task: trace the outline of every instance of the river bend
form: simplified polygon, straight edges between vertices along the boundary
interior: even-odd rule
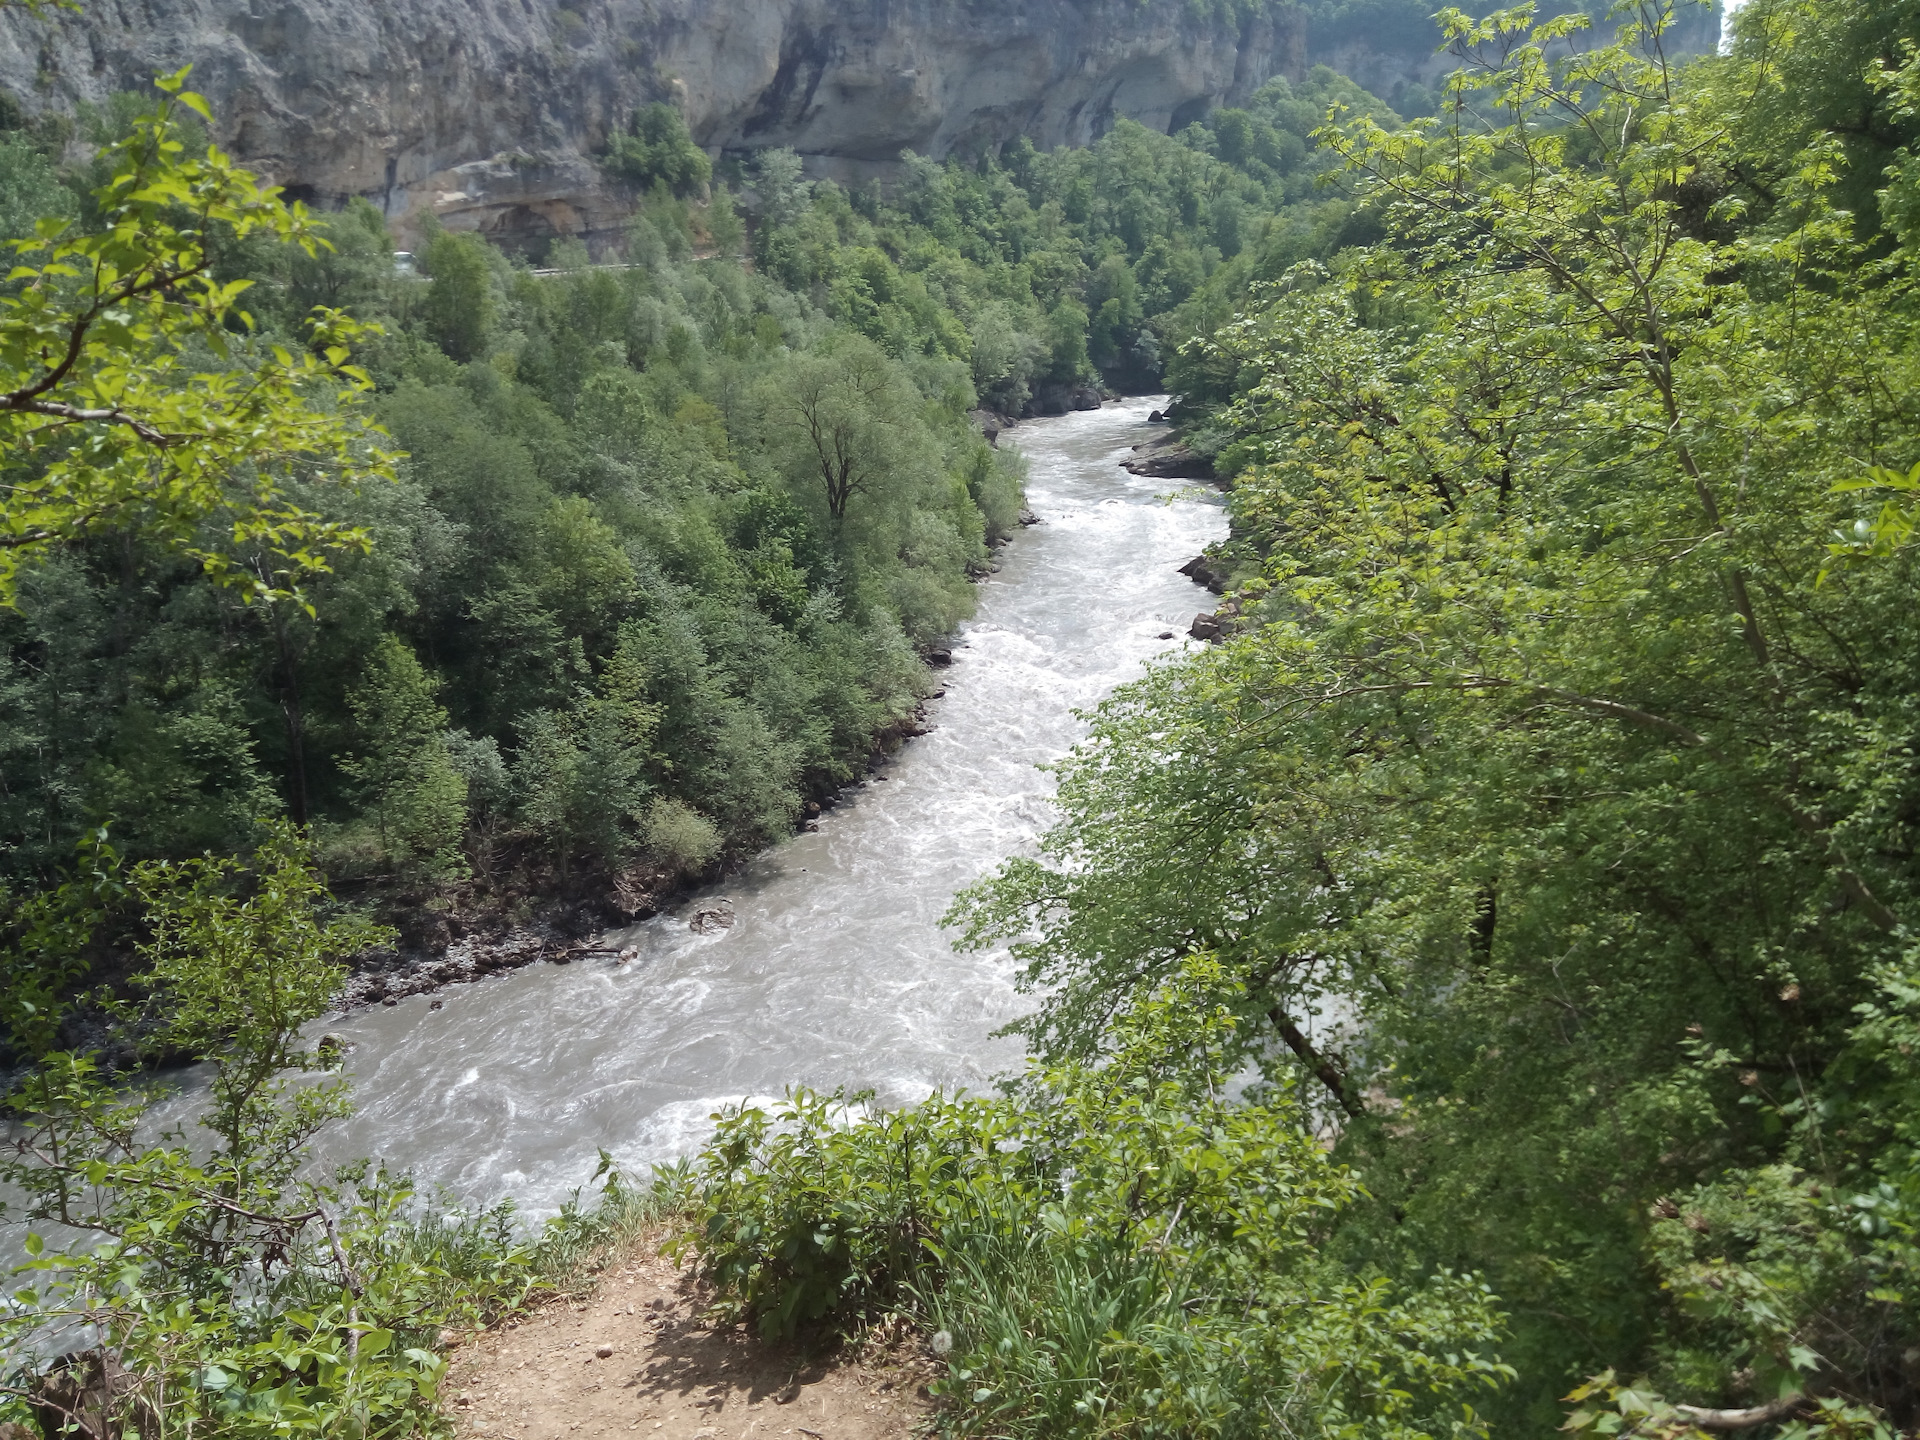
[[[732,928],[697,934],[687,924],[692,904],[609,936],[633,958],[535,966],[443,991],[439,1010],[418,996],[332,1024],[349,1038],[358,1112],[322,1141],[323,1160],[371,1155],[470,1202],[512,1195],[534,1213],[548,1213],[589,1175],[600,1146],[636,1172],[697,1147],[719,1104],[800,1084],[873,1088],[886,1101],[914,1100],[936,1086],[979,1087],[1021,1060],[1018,1045],[991,1033],[1022,1010],[1005,953],[958,955],[937,922],[956,891],[1032,844],[1049,819],[1051,779],[1039,766],[1062,755],[1086,728],[1076,715],[1184,640],[1192,615],[1210,599],[1176,570],[1225,529],[1219,503],[1191,495],[1165,500],[1177,483],[1136,478],[1117,468],[1132,445],[1150,437],[1145,399],[1023,425],[1005,437],[1030,459],[1029,505],[1042,519],[1007,545],[944,674],[948,692],[929,706],[930,733],[911,742],[808,832],[764,855],[694,903],[725,896],[737,917]]]

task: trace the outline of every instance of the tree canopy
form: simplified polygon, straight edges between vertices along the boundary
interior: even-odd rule
[[[1908,256],[1848,209],[1844,147],[1814,123],[1754,150],[1748,110],[1856,17],[1773,3],[1742,12],[1734,54],[1678,70],[1658,50],[1659,16],[1589,45],[1577,17],[1443,15],[1462,57],[1445,119],[1396,128],[1365,118],[1322,134],[1385,235],[1332,265],[1296,265],[1191,354],[1237,384],[1227,425],[1239,572],[1229,642],[1117,696],[1062,774],[1063,821],[1039,860],[1014,862],[958,908],[973,943],[1013,940],[1039,1008],[1021,1027],[1044,1055],[1103,1055],[1117,1020],[1204,961],[1256,1064],[1318,1086],[1375,1201],[1344,1241],[1353,1263],[1480,1271],[1514,1315],[1502,1355],[1522,1380],[1495,1412],[1503,1425],[1541,1427],[1584,1373],[1574,1431],[1686,1433],[1716,1408],[1843,1431],[1907,1413],[1891,1358],[1913,1335],[1905,1294],[1913,1155],[1887,1133],[1917,1098],[1879,1027],[1911,1025],[1913,853],[1911,558],[1896,535],[1849,547],[1860,489],[1903,477],[1919,435]]]
[[[217,246],[263,234],[312,254],[326,244],[299,206],[288,208],[215,147],[190,158],[173,116],[177,107],[206,117],[205,101],[187,89],[183,72],[156,82],[167,98],[102,157],[110,178],[92,196],[97,219],[44,219],[32,238],[19,240],[0,304],[0,365],[7,373],[0,399],[10,471],[0,536],[0,604],[14,603],[20,567],[57,545],[108,529],[160,535],[216,576],[264,597],[288,592],[326,566],[326,553],[365,545],[365,533],[292,502],[293,480],[349,484],[392,473],[375,428],[351,403],[371,387],[365,373],[350,365],[348,346],[366,333],[364,325],[336,309],[314,308],[296,345],[255,339],[253,318],[239,304],[251,281],[217,274]],[[217,516],[223,535],[204,533]]]

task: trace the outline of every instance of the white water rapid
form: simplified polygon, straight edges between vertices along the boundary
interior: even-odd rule
[[[938,1085],[978,1088],[1022,1059],[1017,1044],[990,1034],[1022,1010],[1005,954],[957,955],[938,922],[955,892],[1031,845],[1049,820],[1051,777],[1036,767],[1062,755],[1086,728],[1075,715],[1182,643],[1193,614],[1212,600],[1176,570],[1225,529],[1219,503],[1190,495],[1164,500],[1180,483],[1139,479],[1117,468],[1131,446],[1153,435],[1144,418],[1159,400],[1129,400],[1092,412],[1024,424],[1005,437],[1030,459],[1029,505],[1042,519],[1000,551],[1004,567],[982,584],[977,618],[964,629],[927,735],[913,740],[818,824],[695,900],[730,899],[737,923],[709,934],[689,930],[690,904],[608,937],[637,958],[535,966],[440,992],[438,1011],[421,995],[328,1025],[349,1038],[358,1112],[323,1140],[322,1161],[372,1155],[471,1202],[511,1195],[536,1214],[549,1212],[589,1175],[600,1146],[635,1173],[698,1147],[719,1104],[749,1096],[777,1096],[788,1084],[873,1088],[884,1101],[914,1100]]]

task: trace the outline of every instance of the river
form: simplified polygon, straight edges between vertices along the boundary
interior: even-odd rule
[[[938,922],[954,894],[1009,856],[1030,850],[1049,820],[1051,779],[1039,766],[1064,754],[1086,728],[1077,714],[1185,640],[1192,615],[1211,600],[1176,568],[1225,531],[1224,511],[1211,497],[1164,498],[1179,483],[1136,478],[1117,468],[1131,446],[1159,432],[1145,423],[1157,398],[1023,424],[1007,436],[1030,460],[1029,505],[1042,519],[1007,545],[943,676],[947,693],[929,706],[930,734],[913,740],[818,823],[683,907],[607,937],[633,958],[532,967],[440,992],[441,1009],[419,996],[329,1025],[348,1038],[358,1111],[323,1139],[318,1159],[375,1156],[471,1203],[511,1195],[532,1213],[549,1213],[589,1175],[602,1146],[634,1173],[697,1148],[717,1106],[748,1096],[777,1096],[788,1084],[874,1089],[884,1101],[915,1100],[936,1086],[980,1088],[1022,1059],[1018,1044],[992,1033],[1023,1010],[1005,953],[957,954]],[[697,934],[687,922],[694,903],[730,900],[733,927]]]

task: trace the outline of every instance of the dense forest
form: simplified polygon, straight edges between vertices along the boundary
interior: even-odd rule
[[[275,816],[310,828],[325,870],[341,882],[510,891],[632,870],[638,894],[773,841],[906,727],[931,683],[922,657],[972,611],[971,584],[1021,516],[1019,458],[976,434],[968,412],[1059,413],[1093,385],[1150,389],[1193,306],[1221,307],[1256,278],[1344,244],[1351,205],[1316,191],[1308,137],[1335,99],[1388,115],[1328,71],[1170,138],[1124,122],[1092,150],[1040,156],[1024,145],[977,169],[915,161],[897,192],[856,194],[804,180],[790,152],[771,152],[740,177],[753,229],[670,108],[653,106],[613,139],[604,163],[640,197],[622,255],[595,265],[577,242],[561,241],[536,269],[467,235],[436,233],[404,274],[379,214],[364,203],[316,223],[315,253],[264,232],[220,247],[214,265],[223,282],[244,281],[254,349],[295,337],[316,305],[376,328],[355,351],[394,471],[378,485],[303,482],[293,498],[353,540],[299,586],[264,596],[230,580],[273,569],[267,548],[205,563],[215,543],[104,525],[25,572],[0,623],[0,872],[20,883],[46,879],[103,822],[130,859],[247,849]],[[59,172],[46,153],[66,137],[15,129],[0,152],[6,219],[18,237],[45,215],[87,216],[99,169]],[[89,139],[111,146],[136,110],[87,116]]]
[[[719,174],[667,106],[640,111],[603,157],[635,202],[620,257],[558,243],[539,265],[436,231],[407,271],[371,207],[318,218],[282,205],[206,142],[183,76],[83,121],[85,142],[16,114],[0,150],[0,220],[21,242],[0,315],[10,475],[0,558],[0,813],[15,1144],[3,1167],[25,1219],[92,1232],[70,1251],[30,1241],[0,1406],[142,1433],[406,1435],[442,1428],[443,1328],[487,1323],[578,1276],[588,1254],[663,1216],[732,1321],[814,1342],[899,1320],[939,1359],[934,1425],[949,1435],[1887,1437],[1920,1425],[1920,1069],[1912,543],[1920,520],[1915,269],[1920,250],[1920,11],[1866,0],[1747,0],[1725,54],[1677,62],[1658,5],[1590,16],[1441,12],[1460,68],[1423,116],[1400,115],[1324,69],[1168,136],[1123,122],[1087,150],[906,162],[899,185],[855,192],[808,180],[790,152]],[[954,903],[959,944],[1010,947],[1032,1000],[1024,1075],[890,1112],[849,1093],[732,1109],[705,1152],[643,1185],[602,1165],[603,1194],[540,1232],[428,1205],[377,1167],[304,1175],[306,1141],[348,1105],[336,1046],[304,1038],[354,956],[391,941],[375,905],[677,881],[776,840],[907,724],[1022,499],[1018,456],[981,439],[977,415],[1056,412],[1091,387],[1171,390],[1186,442],[1231,483],[1221,643],[1168,658],[1108,700],[1059,774],[1057,824]],[[76,1036],[76,1005],[157,1056],[209,1062],[208,1140],[152,1136],[146,1108]],[[90,1357],[41,1375],[29,1339],[76,1321],[100,1338]],[[137,976],[97,989],[106,951],[137,956]]]
[[[1032,996],[1032,1070],[997,1100],[947,1096],[874,1120],[848,1096],[735,1114],[699,1167],[697,1247],[739,1312],[777,1330],[808,1314],[908,1304],[947,1334],[955,1434],[1909,1434],[1916,1422],[1916,1066],[1913,496],[1920,489],[1913,370],[1914,13],[1904,7],[1752,0],[1724,57],[1671,64],[1655,8],[1617,12],[1618,38],[1526,12],[1446,17],[1462,64],[1434,121],[1330,123],[1351,243],[1224,297],[1167,369],[1234,481],[1225,643],[1158,669],[1108,702],[1061,775],[1061,819],[1044,846],[961,897],[951,916],[967,944],[1012,944]]]

